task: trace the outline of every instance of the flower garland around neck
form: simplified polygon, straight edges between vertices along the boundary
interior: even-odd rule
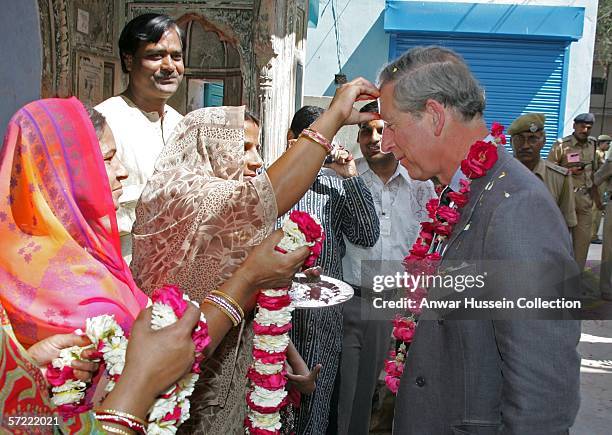
[[[85,333],[93,344],[85,347],[74,346],[60,351],[60,356],[49,364],[46,376],[49,383],[52,387],[52,403],[57,406],[62,418],[67,419],[77,414],[91,409],[91,404],[85,404],[86,383],[75,378],[71,365],[72,361],[79,359],[82,351],[88,348],[97,348],[97,353],[94,357],[103,358],[105,366],[105,373],[109,379],[104,391],[111,392],[124,369],[128,340],[121,327],[115,320],[113,315],[101,315],[86,320],[86,329]],[[157,399],[149,410],[147,434],[174,434],[179,426],[189,418],[190,403],[188,399],[192,394],[200,372],[200,364],[203,358],[203,351],[211,341],[208,335],[208,326],[202,314],[191,336],[195,345],[195,358],[191,371],[173,385]],[[189,303],[198,304],[192,301],[175,286],[166,285],[153,293],[151,329],[158,330],[174,323],[184,315]]]
[[[251,384],[246,397],[248,407],[245,428],[247,433],[253,435],[279,435],[282,426],[280,412],[290,401],[286,387],[287,379],[285,365],[287,358],[286,352],[289,342],[288,332],[291,328],[291,314],[293,310],[288,292],[290,287],[281,288],[262,290],[257,297],[256,313],[253,326],[254,331],[253,362],[247,374]],[[305,212],[293,211],[282,225],[284,236],[276,248],[277,251],[284,253],[290,252],[305,246],[310,247],[310,255],[304,263],[304,268],[312,267],[321,253],[322,245],[325,235],[320,223],[316,218]]]
[[[471,180],[483,177],[494,166],[498,159],[498,145],[506,145],[506,139],[503,133],[504,128],[501,124],[494,122],[491,128],[492,141],[479,140],[472,144],[465,159],[461,161],[461,170],[466,178],[459,180],[460,190],[456,192],[445,193],[448,187],[441,189],[438,197],[432,199],[427,203],[426,207],[430,221],[421,222],[418,237],[403,262],[406,271],[412,275],[430,276],[436,273],[442,257],[441,253],[445,243],[453,232],[453,228],[460,221],[460,214],[458,210],[468,204]],[[390,352],[389,359],[385,361],[385,381],[387,386],[393,394],[397,393],[404,367],[408,346],[413,338],[416,327],[416,318],[421,312],[421,302],[428,292],[425,288],[410,286],[407,290],[407,297],[410,301],[409,308],[410,313],[406,316],[397,316],[393,321],[394,326],[392,334],[399,344],[396,350]],[[444,195],[448,205],[442,204]]]

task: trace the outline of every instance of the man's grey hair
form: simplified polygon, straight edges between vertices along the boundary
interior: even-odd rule
[[[453,108],[460,113],[465,121],[482,116],[485,108],[485,95],[483,90],[460,55],[449,49],[437,46],[414,47],[394,61],[386,65],[380,72],[378,81],[380,87],[387,83],[395,83],[394,94],[395,105],[401,111],[410,113],[418,117],[424,111],[427,100],[431,99],[437,101],[447,107]]]

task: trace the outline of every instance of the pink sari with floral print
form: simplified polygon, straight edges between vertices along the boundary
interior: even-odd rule
[[[128,267],[122,259],[114,208],[107,175],[95,131],[83,106],[76,98],[39,100],[28,104],[17,112],[10,121],[0,155],[0,301],[7,311],[18,340],[26,347],[53,334],[71,332],[78,328],[84,328],[87,317],[112,313],[121,326],[128,329],[148,299],[135,285]]]
[[[136,222],[133,228],[133,256],[131,266],[136,281],[145,292],[149,293],[164,284],[175,284],[188,293],[191,299],[201,302],[207,294],[229,278],[245,259],[250,249],[261,242],[273,230],[277,215],[276,199],[270,181],[265,172],[251,180],[243,180],[244,156],[244,107],[215,107],[201,109],[191,112],[178,124],[155,165],[155,171],[144,190],[136,208]],[[252,328],[249,323],[244,323],[230,331],[214,354],[203,363],[201,376],[191,401],[191,418],[179,430],[185,433],[242,433],[246,407],[245,397],[247,384],[246,373],[251,358]]]

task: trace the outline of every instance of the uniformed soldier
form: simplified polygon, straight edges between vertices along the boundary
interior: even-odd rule
[[[593,182],[593,174],[598,168],[596,154],[596,140],[589,136],[594,120],[594,114],[584,113],[574,117],[573,134],[557,140],[553,146],[548,156],[548,160],[568,169],[571,174],[574,187],[576,209],[577,225],[572,230],[574,253],[577,262],[582,270],[585,265],[592,234],[592,210],[594,202],[601,210],[601,201],[596,187]]]
[[[507,131],[511,136],[511,140],[514,156],[544,182],[560,209],[569,229],[577,224],[572,178],[569,174],[569,170],[551,162],[541,159],[540,152],[546,141],[544,128],[545,114],[531,113],[519,117],[511,124]]]
[[[606,154],[609,149],[610,143],[612,139],[609,135],[600,135],[597,139],[597,148],[596,152],[597,156],[598,164],[601,167],[604,163],[606,159]],[[603,211],[597,208],[596,204],[594,203],[592,213],[593,211],[593,217],[592,234],[591,243],[600,244],[603,242],[598,235],[600,227]],[[600,189],[600,193],[603,197],[603,194]]]
[[[599,186],[600,191],[604,192],[607,199],[607,203],[605,207],[605,211],[603,231],[602,261],[600,271],[600,290],[602,299],[608,300],[612,300],[612,152],[609,151],[604,165],[595,173],[594,180],[595,184]]]

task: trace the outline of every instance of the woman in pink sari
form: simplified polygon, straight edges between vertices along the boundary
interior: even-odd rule
[[[86,110],[76,98],[40,100],[30,103],[16,113],[9,124],[0,156],[0,238],[2,245],[0,252],[0,299],[10,318],[19,341],[27,347],[53,334],[68,333],[84,327],[86,318],[102,314],[113,314],[122,327],[128,329],[149,298],[135,285],[128,267],[121,257],[113,199],[109,192],[108,177],[103,159],[99,143]]]

